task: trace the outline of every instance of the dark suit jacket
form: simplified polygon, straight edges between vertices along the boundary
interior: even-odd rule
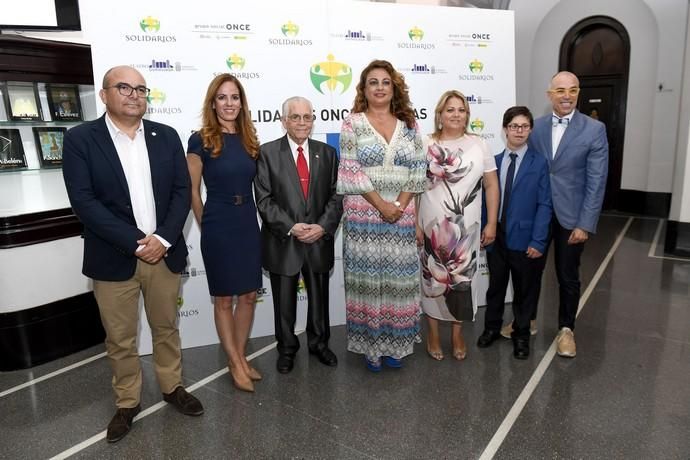
[[[305,199],[300,185],[296,165],[289,146],[287,135],[262,145],[257,162],[257,174],[254,181],[254,186],[257,208],[262,220],[262,239],[263,267],[270,272],[288,276],[298,274],[306,258],[315,273],[324,273],[330,271],[334,263],[334,236],[342,215],[342,197],[336,194],[338,159],[335,149],[324,143],[309,139],[309,173],[310,177],[308,198]],[[312,244],[306,244],[287,234],[297,222],[320,224],[326,233],[321,239]]]
[[[547,244],[552,213],[551,192],[550,188],[548,164],[544,156],[532,149],[527,149],[513,182],[509,204],[506,213],[506,222],[501,223],[506,234],[506,242],[508,249],[518,251],[526,251],[528,247],[532,247],[544,254]],[[502,165],[503,153],[495,156],[499,178]]]
[[[84,247],[83,274],[93,279],[107,281],[122,281],[133,277],[137,260],[135,253],[138,240],[146,236],[136,225],[124,171],[106,125],[105,115],[96,120],[84,123],[69,130],[65,135],[63,150],[63,174],[68,194],[73,210],[84,226]],[[148,152],[156,211],[157,229],[153,232],[172,244],[163,260],[172,272],[180,273],[186,265],[187,248],[182,233],[182,229],[190,210],[190,179],[183,148],[176,131],[172,128],[162,124],[144,120],[145,140]]]
[[[567,229],[580,228],[590,233],[595,233],[605,193],[608,169],[608,143],[604,124],[585,115],[576,110],[560,142],[555,157],[552,151],[552,114],[538,118],[535,122],[533,131],[528,140],[530,146],[545,156],[550,166],[553,210],[561,226]]]

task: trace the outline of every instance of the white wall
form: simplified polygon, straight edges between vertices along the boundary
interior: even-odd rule
[[[682,222],[690,222],[690,100],[690,34],[686,30],[684,67],[682,87],[682,96],[680,114],[678,118],[679,135],[676,147],[676,161],[674,171],[673,188],[673,192],[669,219]],[[690,24],[690,11],[688,14],[688,24]]]
[[[622,188],[652,192],[671,192],[678,128],[675,122],[680,106],[680,92],[688,0],[611,0],[604,2],[597,0],[564,1],[550,0],[513,0],[510,5],[516,14],[517,101],[528,104],[536,114],[550,110],[544,93],[550,77],[558,70],[558,56],[562,38],[572,25],[589,16],[598,15],[610,16],[621,22],[628,32],[631,43],[630,76],[628,91],[622,179]],[[664,92],[657,91],[658,83],[664,83]]]

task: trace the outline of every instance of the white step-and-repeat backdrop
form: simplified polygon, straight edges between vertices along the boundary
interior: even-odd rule
[[[191,131],[199,128],[201,104],[208,84],[216,74],[230,72],[242,80],[261,143],[284,135],[278,114],[283,100],[296,94],[312,100],[316,117],[313,137],[336,146],[342,121],[352,105],[360,72],[373,59],[387,59],[404,74],[423,134],[433,131],[434,107],[440,95],[448,89],[458,89],[468,97],[471,110],[470,131],[485,138],[495,152],[502,150],[501,113],[515,102],[514,23],[512,11],[341,1],[254,0],[246,3],[197,0],[179,8],[174,2],[159,0],[121,0],[114,3],[80,2],[83,30],[91,46],[96,85],[109,67],[124,64],[133,66],[143,74],[151,90],[147,118],[175,127],[185,146]],[[218,342],[199,244],[199,229],[190,214],[185,230],[191,257],[179,302],[180,327],[184,348]],[[274,333],[270,282],[266,276],[257,307],[252,336],[265,336]],[[331,280],[331,321],[333,325],[345,323],[342,264],[339,256]],[[306,293],[300,289],[298,327],[303,327],[306,315]],[[140,335],[140,351],[148,354],[151,349],[150,333],[145,326]],[[487,271],[482,259],[480,291],[487,289]],[[338,236],[336,254],[341,254],[341,240]]]

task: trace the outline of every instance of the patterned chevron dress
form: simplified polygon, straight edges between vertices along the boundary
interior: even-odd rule
[[[386,201],[395,201],[401,191],[419,193],[425,190],[426,159],[422,147],[422,140],[417,130],[408,128],[399,120],[389,145],[371,125],[363,113],[354,113],[344,120],[340,138],[340,159],[337,188],[337,193],[344,195],[344,234],[343,245],[348,351],[366,355],[371,361],[384,356],[400,358],[413,353],[413,344],[420,341],[419,330],[420,303],[419,262],[415,239],[415,209],[414,200],[410,202],[403,215],[395,224],[386,223],[376,209],[360,195],[374,190]]]

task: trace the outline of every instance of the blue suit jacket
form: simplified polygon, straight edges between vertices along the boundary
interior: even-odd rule
[[[549,235],[552,210],[548,165],[543,155],[531,149],[527,149],[513,182],[510,201],[506,213],[506,222],[501,223],[506,235],[506,244],[508,249],[516,251],[526,251],[528,247],[532,247],[543,253],[545,252]],[[498,177],[500,178],[503,158],[503,153],[495,156]],[[487,215],[485,210],[483,216]]]
[[[529,146],[545,155],[550,167],[553,208],[560,225],[567,229],[580,228],[590,233],[595,233],[604,197],[608,170],[608,143],[604,124],[580,113],[576,110],[564,134],[554,158],[552,150],[552,114],[538,118],[535,122],[533,131],[529,137]]]
[[[107,281],[122,281],[133,277],[137,260],[135,253],[138,240],[146,236],[136,225],[125,175],[116,150],[106,125],[105,116],[96,120],[84,123],[69,130],[65,135],[63,149],[63,174],[68,194],[73,210],[84,226],[84,245],[83,274],[93,279]],[[183,148],[176,131],[172,128],[162,124],[144,120],[145,139],[148,151],[156,212],[157,228],[154,232],[172,244],[163,260],[172,272],[180,273],[186,265],[187,248],[182,234],[182,230],[190,209],[190,179]]]

